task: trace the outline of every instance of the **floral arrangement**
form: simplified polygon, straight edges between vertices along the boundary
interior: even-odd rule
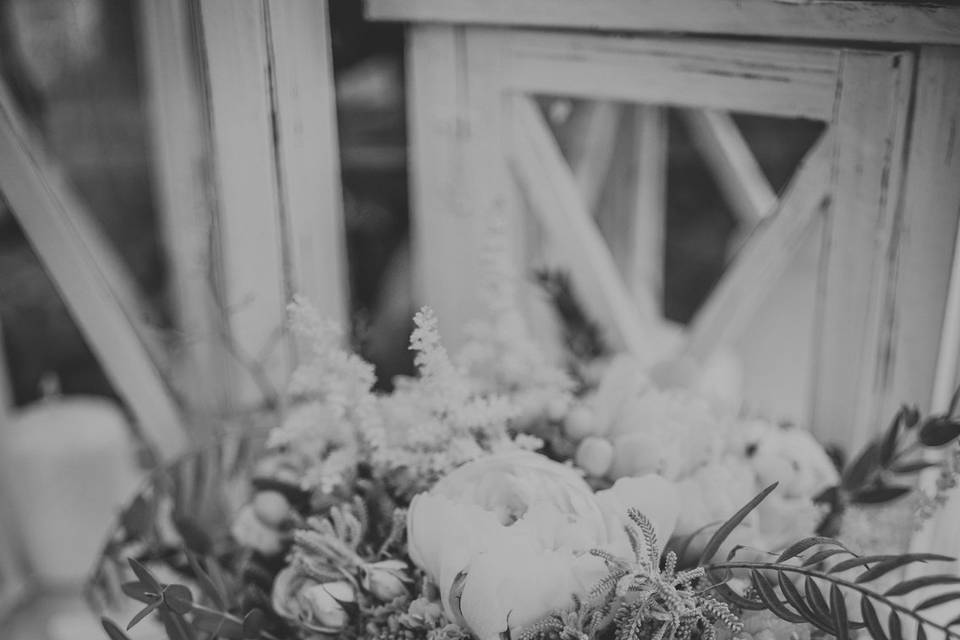
[[[905,407],[882,435],[847,465],[839,464],[805,431],[741,416],[727,358],[701,366],[679,360],[648,366],[628,356],[612,355],[571,300],[562,278],[545,278],[563,318],[571,353],[562,366],[551,362],[535,344],[518,313],[503,304],[473,330],[471,342],[454,358],[443,347],[432,311],[418,312],[411,342],[419,375],[396,381],[393,393],[375,393],[373,367],[343,348],[338,328],[325,323],[301,300],[291,306],[295,328],[314,348],[292,380],[276,424],[259,448],[250,437],[228,439],[162,473],[124,512],[91,585],[91,598],[104,606],[118,590],[139,607],[125,629],[105,616],[103,629],[114,640],[144,632],[174,640],[228,639],[511,640],[680,640],[726,638],[800,640],[826,634],[842,640],[865,631],[878,640],[897,640],[906,634],[960,639],[960,616],[947,621],[929,614],[960,603],[960,576],[941,571],[905,578],[899,574],[907,565],[951,561],[941,555],[881,551],[846,530],[852,515],[880,503],[907,504],[924,518],[943,498],[920,499],[910,478],[929,466],[941,467],[941,492],[951,487],[960,468],[960,422],[953,412],[925,418]],[[926,456],[932,448],[951,452],[937,461]]]

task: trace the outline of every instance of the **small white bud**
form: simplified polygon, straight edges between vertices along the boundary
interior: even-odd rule
[[[404,582],[408,580],[406,572],[408,567],[405,562],[397,560],[387,560],[370,564],[364,567],[363,587],[381,601],[388,602],[407,594],[407,589]]]
[[[575,440],[580,440],[588,436],[596,435],[597,427],[595,413],[590,407],[583,404],[579,404],[571,409],[566,418],[564,425],[564,430],[567,436]]]
[[[254,496],[253,505],[254,512],[261,521],[265,524],[272,527],[278,527],[286,521],[290,513],[290,504],[284,495],[276,491],[260,491]]]
[[[604,477],[610,469],[613,461],[614,453],[613,446],[607,439],[595,436],[591,436],[584,439],[578,447],[575,459],[576,464],[590,476],[597,477]]]

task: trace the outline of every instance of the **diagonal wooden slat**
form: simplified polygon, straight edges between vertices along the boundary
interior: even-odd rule
[[[571,274],[578,293],[597,315],[603,326],[612,328],[621,347],[650,363],[658,361],[670,346],[664,326],[654,316],[642,314],[628,292],[599,231],[585,207],[571,171],[564,161],[549,129],[533,100],[525,96],[517,96],[514,100],[514,145],[511,158],[520,182],[535,212],[564,251],[565,258],[570,262]],[[645,309],[657,308],[651,302]]]
[[[704,360],[717,348],[731,345],[748,324],[768,293],[787,268],[793,255],[803,240],[815,217],[820,211],[828,192],[833,135],[828,130],[805,157],[783,197],[778,211],[758,228],[698,314],[691,327],[686,348],[689,354]]]
[[[146,439],[165,459],[174,456],[187,444],[179,409],[159,367],[159,346],[150,347],[151,333],[144,320],[145,314],[137,299],[132,282],[119,260],[91,222],[88,214],[63,177],[42,151],[16,107],[6,87],[0,84],[0,190],[57,287],[115,388],[127,403]]]
[[[777,204],[777,197],[742,135],[739,128],[728,113],[706,109],[683,109],[682,113],[694,143],[705,159],[731,209],[742,225],[750,228],[769,214]]]
[[[576,139],[572,140],[568,160],[588,211],[596,215],[598,202],[603,192],[604,183],[613,161],[615,145],[621,124],[621,106],[610,102],[591,102],[583,107],[585,112],[581,117],[583,123],[572,134]]]
[[[662,302],[666,213],[666,186],[668,125],[666,108],[648,105],[623,106],[623,115],[613,150],[614,155],[597,214],[597,222],[627,289],[634,297],[635,304],[655,304],[654,308],[641,311],[655,317],[662,314]]]

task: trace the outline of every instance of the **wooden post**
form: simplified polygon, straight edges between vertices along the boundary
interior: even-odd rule
[[[175,371],[173,382],[192,411],[221,413],[228,407],[228,354],[224,347],[213,265],[210,252],[214,231],[213,211],[215,196],[210,184],[210,168],[208,163],[209,133],[204,112],[206,103],[197,58],[197,45],[189,0],[139,0],[143,70],[152,154],[153,183],[168,262],[168,298],[180,338],[170,359]],[[208,420],[197,420],[197,427],[208,424]]]
[[[960,208],[960,137],[943,134],[950,131],[960,132],[960,49],[945,47],[922,47],[919,54],[913,124],[905,187],[903,250],[899,261],[897,357],[893,378],[895,388],[904,395],[903,399],[935,412],[946,412],[960,375]],[[960,552],[960,497],[954,489],[947,505],[914,537],[913,546],[918,551],[934,551],[956,557]],[[925,488],[933,490],[935,471],[926,479]]]
[[[297,355],[285,331],[287,304],[294,293],[304,293],[322,314],[345,324],[347,313],[345,250],[326,3],[313,0],[201,0],[199,18],[211,136],[210,158],[216,193],[212,263],[224,312],[222,320],[232,348],[244,366],[233,368],[232,403],[242,406],[256,404],[283,388]]]
[[[901,237],[898,210],[913,62],[911,54],[847,51],[843,55],[833,123],[835,146],[831,184],[833,196],[827,216],[819,298],[820,317],[816,334],[818,353],[814,374],[813,427],[822,442],[838,444],[852,452],[882,427],[880,410],[890,389],[892,329],[894,320],[896,271],[895,262]]]
[[[438,25],[411,28],[408,33],[407,67],[411,178],[412,244],[415,266],[415,293],[418,299],[434,308],[437,313],[445,343],[452,347],[464,338],[458,331],[479,311],[476,293],[480,286],[478,271],[480,263],[473,211],[467,190],[469,182],[467,144],[471,125],[466,102],[465,37],[462,29]]]

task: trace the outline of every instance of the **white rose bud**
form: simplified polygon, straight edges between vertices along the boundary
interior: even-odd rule
[[[301,590],[297,597],[298,603],[302,609],[307,610],[311,613],[310,619],[319,626],[332,631],[338,631],[346,627],[349,622],[349,615],[342,604],[355,602],[356,596],[352,586],[348,582],[339,581],[308,586]]]
[[[408,568],[405,562],[398,560],[386,560],[364,566],[363,587],[381,601],[388,602],[407,594],[407,589],[404,583],[407,579],[406,572]]]
[[[613,461],[614,453],[612,444],[605,438],[590,436],[581,441],[577,450],[575,460],[576,464],[590,476],[595,477],[604,477],[610,469]]]

